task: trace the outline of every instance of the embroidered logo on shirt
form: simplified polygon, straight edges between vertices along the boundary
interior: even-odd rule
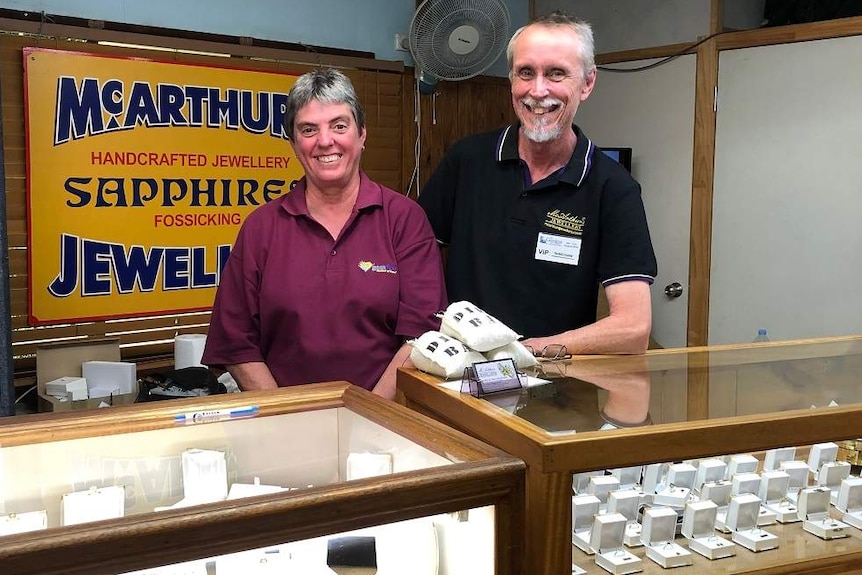
[[[544,226],[550,228],[572,235],[579,236],[583,235],[583,230],[586,220],[586,216],[574,216],[567,212],[561,212],[556,209],[546,214]]]
[[[375,264],[369,261],[359,261],[358,267],[364,272],[373,271],[371,272],[397,274],[397,267],[393,265],[389,264]]]

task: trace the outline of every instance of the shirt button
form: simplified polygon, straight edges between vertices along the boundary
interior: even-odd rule
[[[337,252],[334,248],[331,252],[332,257],[333,256],[336,255]]]

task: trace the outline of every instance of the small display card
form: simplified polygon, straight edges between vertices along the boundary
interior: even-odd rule
[[[522,383],[512,358],[475,363],[465,370],[464,382],[469,385],[469,392],[478,397],[489,394],[522,389]]]

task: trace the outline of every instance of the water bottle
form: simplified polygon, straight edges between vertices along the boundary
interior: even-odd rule
[[[767,334],[767,330],[762,328],[761,327],[758,331],[757,335],[754,339],[753,342],[757,343],[758,342],[766,342],[770,341],[770,340]]]

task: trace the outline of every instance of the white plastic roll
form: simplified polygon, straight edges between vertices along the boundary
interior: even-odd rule
[[[180,369],[188,367],[198,367],[202,366],[201,361],[206,341],[206,334],[184,334],[175,337],[174,355],[175,365],[175,369]]]

